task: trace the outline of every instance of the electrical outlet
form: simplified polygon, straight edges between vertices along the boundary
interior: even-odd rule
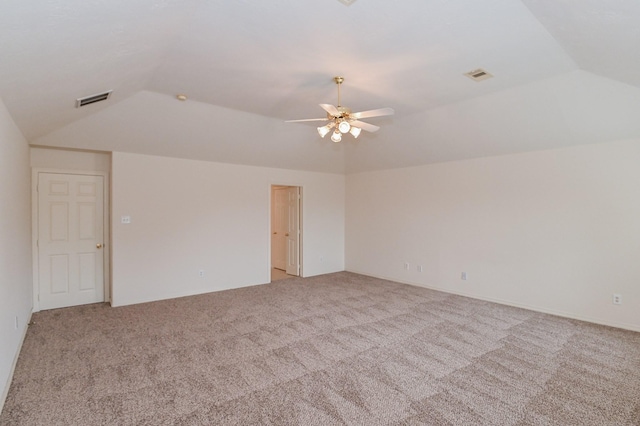
[[[461,275],[461,280],[467,280],[467,274],[466,272],[462,272]]]
[[[620,294],[613,294],[612,300],[613,304],[620,305],[622,304],[622,295]]]
[[[129,216],[121,216],[121,223],[124,224],[130,224],[131,222],[131,217]]]
[[[407,262],[404,263],[404,268],[405,270],[409,270],[410,268],[410,264]]]
[[[205,271],[201,269],[198,273],[199,277],[204,277],[205,275]]]

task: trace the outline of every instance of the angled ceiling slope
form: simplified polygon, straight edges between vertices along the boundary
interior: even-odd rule
[[[19,0],[6,0],[0,8],[0,96],[25,135],[33,144],[104,150],[116,150],[227,162],[344,173],[508,153],[640,136],[636,123],[640,64],[636,54],[639,41],[640,6],[630,0],[501,0],[479,1],[409,0],[398,3],[379,0],[362,0],[346,6],[335,0],[321,2],[166,0],[112,1],[56,0],[37,5]],[[334,75],[346,76],[343,92],[353,110],[365,110],[384,104],[396,109],[396,117],[381,119],[382,130],[339,147],[320,138],[312,125],[283,125],[282,120],[315,116],[319,103],[335,102]],[[76,109],[74,99],[112,89],[111,100]],[[481,67],[496,77],[476,83],[462,74]],[[176,93],[187,93],[190,101],[179,103],[175,98]]]
[[[633,0],[553,0],[522,0],[530,10],[581,69],[635,86],[640,88],[640,56],[636,52],[640,51],[640,2]]]

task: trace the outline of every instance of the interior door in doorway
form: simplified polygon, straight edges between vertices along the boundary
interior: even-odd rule
[[[287,239],[286,235],[287,231],[288,221],[287,217],[288,213],[288,187],[274,187],[272,193],[272,201],[273,205],[272,214],[272,230],[271,247],[272,267],[278,269],[285,271],[287,267]]]
[[[38,238],[37,236],[39,299],[40,309],[49,309],[100,302],[104,302],[104,251],[103,247],[104,217],[104,180],[103,176],[48,173],[38,173]]]

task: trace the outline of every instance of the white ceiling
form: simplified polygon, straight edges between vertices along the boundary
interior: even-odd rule
[[[52,0],[44,1],[4,0],[0,6],[0,96],[28,140],[36,145],[133,152],[263,166],[346,173],[640,137],[640,2],[635,0],[405,0],[401,2],[359,0],[347,7],[337,0],[272,0],[265,2],[242,0]],[[375,134],[364,133],[357,141],[346,135],[340,145],[319,137],[313,124],[284,124],[285,119],[324,117],[318,103],[337,103],[334,75],[345,76],[341,102],[356,111],[391,106],[397,115],[366,120],[383,128]],[[114,89],[111,100],[76,110],[75,98]],[[496,76],[479,84],[462,75],[481,66]],[[174,99],[179,92],[190,96],[186,103]]]

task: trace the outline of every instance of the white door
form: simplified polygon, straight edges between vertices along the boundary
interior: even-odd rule
[[[300,187],[289,187],[287,190],[287,231],[286,236],[287,240],[287,259],[286,274],[299,276],[300,266],[300,257],[299,253],[300,241]]]
[[[272,203],[273,207],[272,216],[272,243],[271,247],[272,267],[277,269],[286,270],[287,266],[287,239],[286,235],[287,231],[288,195],[288,189],[284,187],[279,188],[274,188],[272,194],[273,194]]]
[[[44,173],[38,173],[38,276],[40,309],[49,309],[100,302],[104,301],[103,197],[104,185],[103,176]]]

